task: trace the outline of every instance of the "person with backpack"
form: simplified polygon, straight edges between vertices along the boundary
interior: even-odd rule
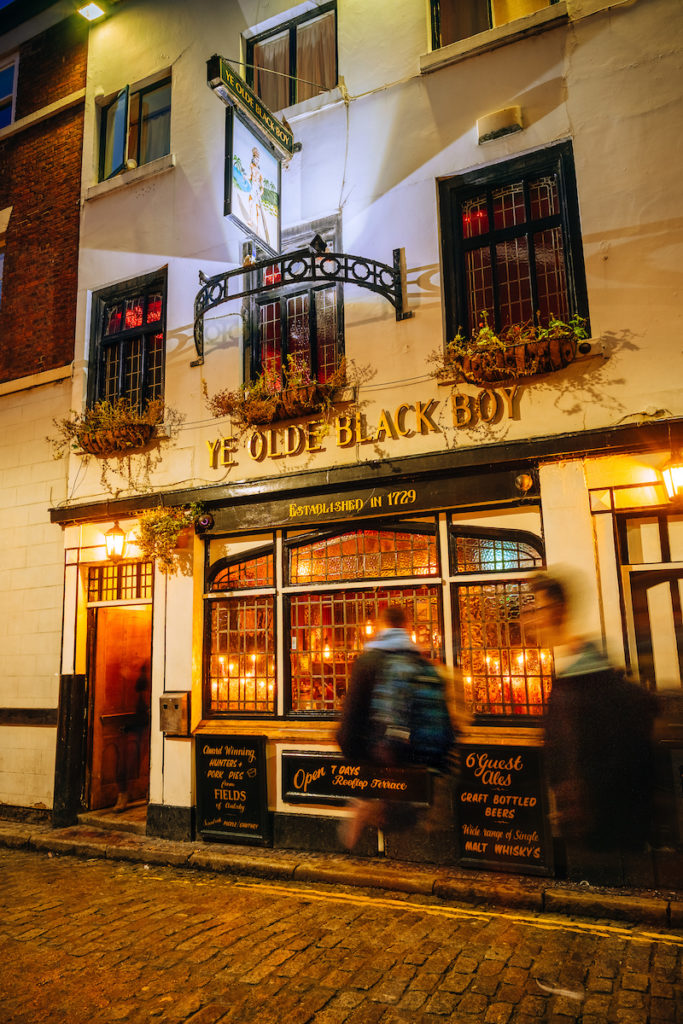
[[[349,762],[362,764],[365,768],[417,766],[445,771],[449,752],[455,743],[455,732],[451,722],[440,674],[421,654],[406,630],[407,619],[404,607],[390,604],[382,611],[379,634],[367,644],[353,666],[337,738],[341,751]],[[352,850],[366,827],[385,828],[389,823],[404,828],[415,822],[416,816],[413,806],[393,804],[387,799],[354,800],[352,818],[343,824],[340,834],[344,845]]]

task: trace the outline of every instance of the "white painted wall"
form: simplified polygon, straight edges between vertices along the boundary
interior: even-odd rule
[[[399,456],[638,421],[644,415],[681,415],[680,303],[676,300],[683,235],[678,171],[683,9],[675,0],[650,0],[592,13],[597,4],[570,4],[571,21],[421,76],[418,62],[429,46],[425,0],[367,5],[355,0],[339,3],[339,69],[347,92],[316,112],[306,103],[285,112],[302,149],[283,172],[283,227],[341,212],[344,250],[391,262],[392,248],[405,246],[414,319],[398,324],[387,302],[349,285],[345,297],[346,355],[373,372],[361,392],[369,423],[402,401],[438,399],[440,432],[342,451],[329,438],[319,456],[259,465],[241,449],[236,469],[209,470],[205,442],[230,428],[211,419],[200,395],[203,380],[211,391],[240,382],[240,323],[234,315],[209,324],[205,366],[192,369],[192,303],[199,286],[197,270],[213,273],[237,265],[243,235],[223,215],[224,109],[205,83],[205,60],[216,51],[236,57],[244,30],[264,20],[264,5],[252,2],[228,5],[137,0],[117,8],[114,17],[91,29],[84,160],[84,193],[95,183],[96,133],[95,99],[170,67],[173,79],[172,143],[175,166],[156,178],[135,179],[83,203],[74,408],[82,405],[87,365],[91,291],[168,265],[167,399],[186,419],[151,482],[155,486],[209,485],[302,468]],[[425,357],[444,343],[436,179],[537,149],[569,137],[574,145],[593,334],[610,358],[594,357],[520,390],[518,417],[497,424],[455,429],[445,391],[429,378]],[[479,147],[475,127],[477,118],[511,104],[522,106],[525,130]],[[70,494],[80,500],[100,494],[98,465],[72,459]],[[268,19],[289,11],[286,2],[268,4]]]
[[[66,415],[72,383],[68,380],[9,392],[6,384],[0,402],[0,708],[56,708],[58,703],[64,555],[62,529],[49,523],[49,506],[65,499],[65,464],[54,460],[45,441],[54,417]],[[52,807],[56,728],[11,725],[0,728],[0,803],[27,806]],[[27,383],[26,379],[13,385],[18,388]]]

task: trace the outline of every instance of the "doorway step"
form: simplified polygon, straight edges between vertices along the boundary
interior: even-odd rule
[[[136,803],[129,804],[124,811],[115,813],[111,807],[93,811],[84,812],[78,815],[78,823],[117,832],[126,832],[141,835],[146,835],[147,801],[141,801]]]

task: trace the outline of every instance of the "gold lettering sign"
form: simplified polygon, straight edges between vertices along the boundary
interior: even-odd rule
[[[281,427],[266,427],[255,430],[246,438],[246,449],[251,459],[257,462],[290,458],[303,454],[318,453],[325,451],[324,441],[329,436],[339,448],[347,448],[357,445],[378,444],[389,440],[398,441],[404,438],[443,432],[435,417],[440,401],[435,398],[425,402],[417,401],[412,404],[403,403],[393,411],[386,409],[380,410],[375,426],[369,423],[364,413],[343,414],[336,417],[331,428],[322,420],[314,419]],[[519,387],[515,385],[483,389],[476,394],[453,392],[451,396],[452,423],[455,428],[474,427],[516,417],[516,406]],[[237,441],[233,436],[206,442],[209,456],[209,464],[212,469],[234,466]]]

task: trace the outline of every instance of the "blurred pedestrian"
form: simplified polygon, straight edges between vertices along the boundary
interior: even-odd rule
[[[576,581],[565,575],[542,573],[530,580],[535,603],[524,619],[528,637],[533,630],[538,645],[554,647],[555,679],[545,713],[545,764],[555,806],[553,818],[561,836],[570,843],[577,843],[592,850],[641,849],[648,839],[653,791],[653,729],[657,702],[651,693],[626,679],[623,672],[611,666],[601,649],[593,641],[576,633],[573,626]]]
[[[361,764],[366,780],[379,768],[418,766],[443,769],[455,738],[441,676],[423,656],[406,630],[407,618],[403,606],[389,605],[381,612],[380,631],[374,639],[368,642],[353,666],[337,738],[341,750],[348,761]],[[406,829],[416,822],[419,808],[410,802],[369,798],[352,801],[352,818],[343,824],[339,834],[349,850],[354,847],[365,827]]]

